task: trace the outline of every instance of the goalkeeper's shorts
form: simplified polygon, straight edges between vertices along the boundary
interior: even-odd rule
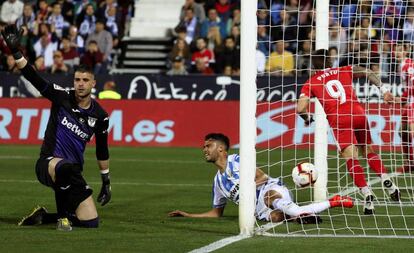
[[[46,157],[42,156],[37,160],[35,168],[37,177],[40,183],[49,187],[54,187],[54,183],[49,173],[48,166],[49,168],[49,163],[52,157]]]

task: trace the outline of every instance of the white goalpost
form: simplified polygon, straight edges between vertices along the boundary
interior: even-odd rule
[[[240,68],[241,72],[240,81],[240,186],[239,219],[239,225],[241,234],[248,235],[252,235],[255,223],[255,188],[256,152],[255,146],[256,140],[256,73],[256,63],[255,63],[257,27],[256,16],[257,5],[256,1],[242,1],[241,4],[241,35],[241,63]]]
[[[328,124],[325,113],[320,102],[315,99],[315,123],[318,127],[315,128],[314,147],[315,152],[314,155],[314,163],[319,172],[318,179],[314,185],[314,201],[322,201],[327,199],[327,191],[328,169],[327,157],[328,147]],[[329,0],[316,0],[316,38],[315,45],[316,49],[329,49]]]
[[[360,155],[360,161],[370,188],[375,196],[375,214],[366,216],[363,211],[364,197],[355,186],[344,161],[337,150],[334,137],[321,104],[316,98],[311,101],[315,122],[308,127],[297,114],[295,104],[302,86],[311,74],[310,53],[318,49],[329,49],[331,58],[335,60],[334,66],[358,65],[370,69],[382,77],[383,85],[390,87],[395,97],[401,96],[404,86],[401,76],[402,59],[396,54],[401,43],[408,52],[405,56],[413,59],[414,41],[414,5],[411,0],[389,1],[358,1],[340,0],[333,4],[331,0],[301,1],[280,0],[262,1],[243,1],[241,3],[241,65],[240,88],[240,190],[239,223],[241,235],[261,234],[267,236],[408,238],[414,238],[414,173],[400,171],[407,153],[402,145],[400,130],[402,124],[403,107],[398,105],[384,105],[379,90],[364,79],[354,80],[353,86],[358,99],[365,107],[374,148],[383,162],[395,184],[400,188],[402,196],[400,201],[392,201],[375,172],[369,169],[368,161]],[[293,221],[270,223],[255,220],[256,189],[254,179],[256,166],[273,178],[280,177],[292,193],[296,203],[302,205],[325,200],[336,194],[351,196],[356,201],[352,209],[341,208],[329,209],[319,214],[322,224],[299,224]],[[316,183],[310,187],[297,188],[292,181],[291,174],[293,168],[300,162],[309,162],[314,164],[319,174]],[[256,46],[266,57],[266,71],[257,76],[256,57]],[[256,94],[281,94],[279,99],[263,96]],[[284,95],[294,93],[296,97]],[[413,145],[412,141],[405,146]],[[293,61],[293,67],[288,66]]]

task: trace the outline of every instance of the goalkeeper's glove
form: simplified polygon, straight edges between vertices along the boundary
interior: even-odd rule
[[[23,30],[16,27],[17,26],[13,24],[11,25],[7,25],[1,32],[2,35],[8,47],[11,51],[15,59],[19,59],[23,56],[22,55],[20,51],[20,40],[23,33]]]
[[[110,177],[109,172],[105,173],[103,173],[101,174],[102,184],[100,192],[98,196],[97,201],[103,206],[109,202],[111,198],[111,194]]]

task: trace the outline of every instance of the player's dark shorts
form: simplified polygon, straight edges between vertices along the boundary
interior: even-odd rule
[[[48,166],[51,159],[51,157],[42,157],[42,156],[37,160],[35,168],[37,177],[39,181],[40,182],[44,185],[54,188],[55,185],[48,171]]]

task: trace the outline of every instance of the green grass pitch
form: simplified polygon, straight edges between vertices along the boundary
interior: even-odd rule
[[[39,154],[39,146],[12,146],[0,145],[0,252],[187,252],[224,238],[238,234],[237,206],[228,203],[223,217],[218,219],[205,219],[171,218],[167,217],[167,212],[177,209],[193,212],[208,211],[211,207],[211,182],[216,171],[213,165],[204,162],[200,149],[184,148],[111,148],[111,175],[113,195],[112,201],[105,207],[97,207],[101,220],[100,229],[84,229],[76,228],[71,232],[57,232],[53,224],[34,227],[17,227],[17,222],[37,204],[46,206],[50,211],[54,211],[54,196],[50,189],[38,183],[34,171],[34,164]],[[410,239],[327,238],[273,238],[259,236],[241,241],[222,248],[218,252],[361,252],[373,252],[378,249],[382,252],[403,252],[414,247],[414,240]],[[100,186],[100,178],[94,155],[94,148],[90,146],[87,150],[84,174],[86,179],[93,189],[95,199]]]

